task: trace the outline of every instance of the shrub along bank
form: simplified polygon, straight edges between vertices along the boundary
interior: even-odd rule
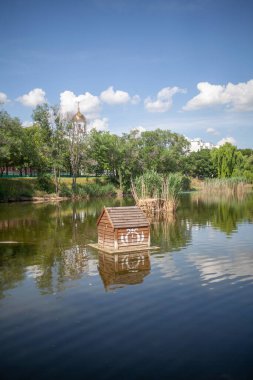
[[[72,191],[70,182],[62,180],[60,186],[59,194],[55,194],[55,186],[51,176],[43,176],[43,177],[19,179],[0,179],[0,201],[3,202],[19,201],[32,200],[36,198],[46,199],[51,198],[53,199],[65,197],[72,198],[74,197],[79,198],[85,198],[87,199],[95,197],[108,196],[116,196],[116,189],[112,184],[104,182],[100,180],[84,183],[84,181],[79,181],[82,183],[77,183],[75,192]]]

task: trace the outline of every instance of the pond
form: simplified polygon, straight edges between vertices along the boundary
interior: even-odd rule
[[[152,224],[151,243],[160,247],[159,251],[124,255],[116,265],[113,259],[86,246],[97,241],[96,221],[104,205],[130,205],[132,201],[101,200],[90,202],[64,202],[57,204],[0,204],[0,367],[1,379],[127,379],[171,379],[176,380],[253,379],[252,355],[253,349],[253,193],[239,199],[206,198],[199,193],[182,195],[176,218]]]

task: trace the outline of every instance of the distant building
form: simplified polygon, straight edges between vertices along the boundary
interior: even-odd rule
[[[190,141],[190,146],[189,148],[190,152],[197,152],[203,149],[212,149],[216,147],[216,145],[212,143],[208,142],[204,142],[203,140],[199,138],[194,138],[196,139],[188,139],[189,143]]]

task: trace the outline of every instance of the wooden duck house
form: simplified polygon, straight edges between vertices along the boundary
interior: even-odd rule
[[[150,224],[142,210],[136,206],[131,206],[129,207],[104,207],[104,208],[97,222],[98,234],[98,244],[97,248],[102,250],[111,252],[116,251],[132,251],[150,248]]]

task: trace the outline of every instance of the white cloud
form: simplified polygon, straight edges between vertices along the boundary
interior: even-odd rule
[[[24,95],[17,98],[17,100],[25,106],[31,107],[35,107],[38,105],[40,105],[46,102],[46,97],[45,99],[46,92],[39,88],[36,88],[32,90],[27,94],[24,94]]]
[[[100,97],[101,101],[110,105],[114,105],[123,104],[131,102],[133,104],[137,104],[140,102],[140,98],[137,94],[132,97],[127,92],[120,90],[114,90],[113,86],[109,86],[106,90],[101,92]]]
[[[6,94],[2,92],[0,92],[0,104],[4,104],[8,102],[8,98]]]
[[[215,135],[219,135],[219,132],[215,129],[211,127],[210,127],[206,129],[206,132],[215,136]]]
[[[226,85],[214,85],[207,82],[201,82],[196,85],[200,93],[187,102],[187,104],[182,108],[187,111],[193,110],[197,110],[202,108],[223,105],[227,108],[236,111],[246,112],[247,111],[253,111],[253,80],[249,80],[248,82],[235,84],[229,83]]]
[[[98,97],[91,94],[91,93],[87,92],[78,96],[76,96],[73,92],[69,91],[65,91],[60,94],[60,109],[61,113],[65,115],[68,114],[74,114],[77,110],[78,101],[79,103],[80,111],[86,116],[87,114],[89,118],[95,118],[98,116],[100,109],[100,101]]]
[[[142,126],[138,126],[136,127],[131,129],[130,132],[135,134],[136,137],[140,137],[143,131],[144,132],[147,130]]]
[[[169,110],[172,106],[173,102],[172,97],[177,93],[184,93],[187,91],[184,89],[182,89],[178,87],[167,87],[162,89],[158,92],[156,100],[153,100],[149,97],[146,98],[144,102],[145,108],[146,108],[148,112],[165,112]]]
[[[31,127],[33,124],[33,122],[29,121],[24,121],[22,124],[22,125],[24,128]]]
[[[217,146],[221,146],[225,144],[225,143],[229,143],[233,145],[236,145],[236,140],[232,137],[228,137],[224,138],[217,142]]]
[[[92,129],[96,129],[98,131],[104,131],[108,130],[109,122],[108,118],[104,118],[100,119],[98,118],[94,120],[89,122],[88,127],[88,131],[90,131]]]
[[[103,102],[111,105],[128,103],[130,100],[131,99],[128,93],[124,91],[118,90],[114,91],[113,85],[112,87],[111,85],[108,89],[102,92],[101,91],[100,98]]]

